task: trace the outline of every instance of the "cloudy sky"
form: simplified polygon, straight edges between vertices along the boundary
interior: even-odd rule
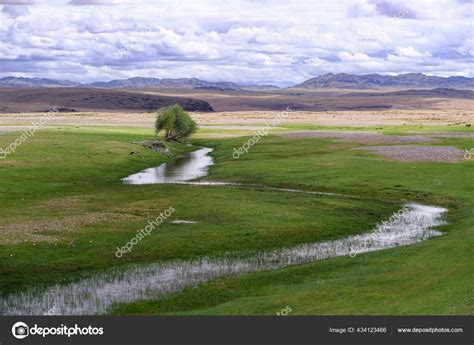
[[[474,52],[473,35],[473,0],[322,0],[318,1],[290,0],[236,0],[232,1],[194,0],[157,1],[135,0],[0,0],[0,77],[9,76],[44,77],[85,82],[116,79],[138,76],[163,78],[196,77],[213,81],[221,80],[249,83],[274,83],[282,86],[305,80],[311,77],[330,72],[395,74],[413,72],[444,76],[459,75],[474,77],[473,62]]]

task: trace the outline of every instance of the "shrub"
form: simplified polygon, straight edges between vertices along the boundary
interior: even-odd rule
[[[196,132],[197,126],[194,120],[192,120],[188,113],[179,105],[174,105],[162,108],[159,112],[155,123],[156,135],[158,135],[161,131],[165,131],[165,140],[170,141],[178,141],[181,139],[188,137],[192,134]]]

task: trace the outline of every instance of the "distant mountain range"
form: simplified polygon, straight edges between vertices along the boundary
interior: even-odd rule
[[[5,77],[0,79],[0,87],[20,88],[37,87],[72,87],[77,86],[80,84],[65,80],[57,80],[42,78],[35,78],[13,77]]]
[[[221,90],[237,90],[241,88],[241,86],[235,83],[229,82],[211,82],[195,78],[180,78],[176,79],[164,78],[165,79],[151,78],[136,77],[123,80],[114,80],[107,82],[98,82],[82,85],[85,87],[110,88],[192,88],[207,88]]]
[[[358,75],[342,73],[338,74],[329,73],[308,80],[295,86],[302,88],[327,88],[350,89],[368,89],[391,88],[474,88],[474,78],[461,77],[457,76],[447,77],[429,76],[419,73],[415,73],[401,74],[397,76],[393,76],[374,74]]]
[[[393,76],[374,74],[358,75],[342,73],[338,74],[329,73],[308,80],[294,86],[298,88],[319,89],[331,88],[342,89],[372,89],[395,88],[405,89],[409,88],[420,89],[442,88],[465,89],[474,89],[474,78],[456,76],[448,77],[429,76],[419,73],[410,73]],[[111,88],[116,89],[127,88],[131,89],[140,88],[176,88],[197,89],[218,91],[239,90],[267,90],[279,88],[273,85],[242,85],[231,82],[219,81],[215,82],[207,81],[196,78],[180,78],[176,79],[166,78],[162,79],[138,77],[104,82],[96,82],[88,84],[83,84],[65,80],[58,80],[42,78],[6,77],[0,79],[0,87],[18,88],[53,87],[75,87],[98,88]]]
[[[163,79],[155,78],[135,77],[121,80],[114,80],[106,82],[96,82],[88,84],[83,84],[65,80],[58,80],[42,78],[6,77],[0,79],[0,87],[18,88],[53,87],[79,87],[102,88],[112,88],[116,89],[125,88],[175,88],[198,89],[220,91],[250,89],[263,89],[278,88],[277,86],[269,85],[241,85],[231,82],[226,82],[222,81],[214,82],[207,81],[196,78],[180,78],[176,79],[166,78]]]

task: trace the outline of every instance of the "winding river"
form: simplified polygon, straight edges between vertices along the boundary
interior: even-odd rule
[[[443,219],[446,208],[409,203],[385,221],[366,233],[337,240],[303,244],[288,248],[259,252],[253,256],[242,257],[237,253],[228,253],[218,257],[203,258],[187,261],[182,260],[129,267],[125,269],[115,269],[66,285],[56,285],[43,290],[32,289],[8,296],[0,302],[1,313],[5,315],[87,315],[107,313],[114,303],[126,303],[144,299],[156,299],[170,293],[177,292],[188,286],[200,284],[216,278],[243,273],[271,270],[342,256],[352,256],[362,253],[376,251],[416,243],[442,234],[434,228],[445,223]],[[208,167],[214,163],[209,154],[213,149],[205,148],[191,153],[173,163],[166,163],[123,179],[124,184],[183,183],[206,185],[230,185],[225,183],[203,182],[195,182],[189,181],[206,175]],[[329,193],[307,192],[303,190],[268,188],[285,192],[296,192],[329,195],[339,195]],[[243,187],[256,188],[250,185],[238,185]]]

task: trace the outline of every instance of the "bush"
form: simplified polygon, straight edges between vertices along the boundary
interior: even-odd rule
[[[170,141],[178,141],[181,139],[188,137],[192,134],[196,132],[197,128],[195,121],[194,122],[186,111],[179,105],[174,105],[162,108],[159,112],[155,123],[156,135],[158,135],[161,131],[165,131],[165,140]]]

